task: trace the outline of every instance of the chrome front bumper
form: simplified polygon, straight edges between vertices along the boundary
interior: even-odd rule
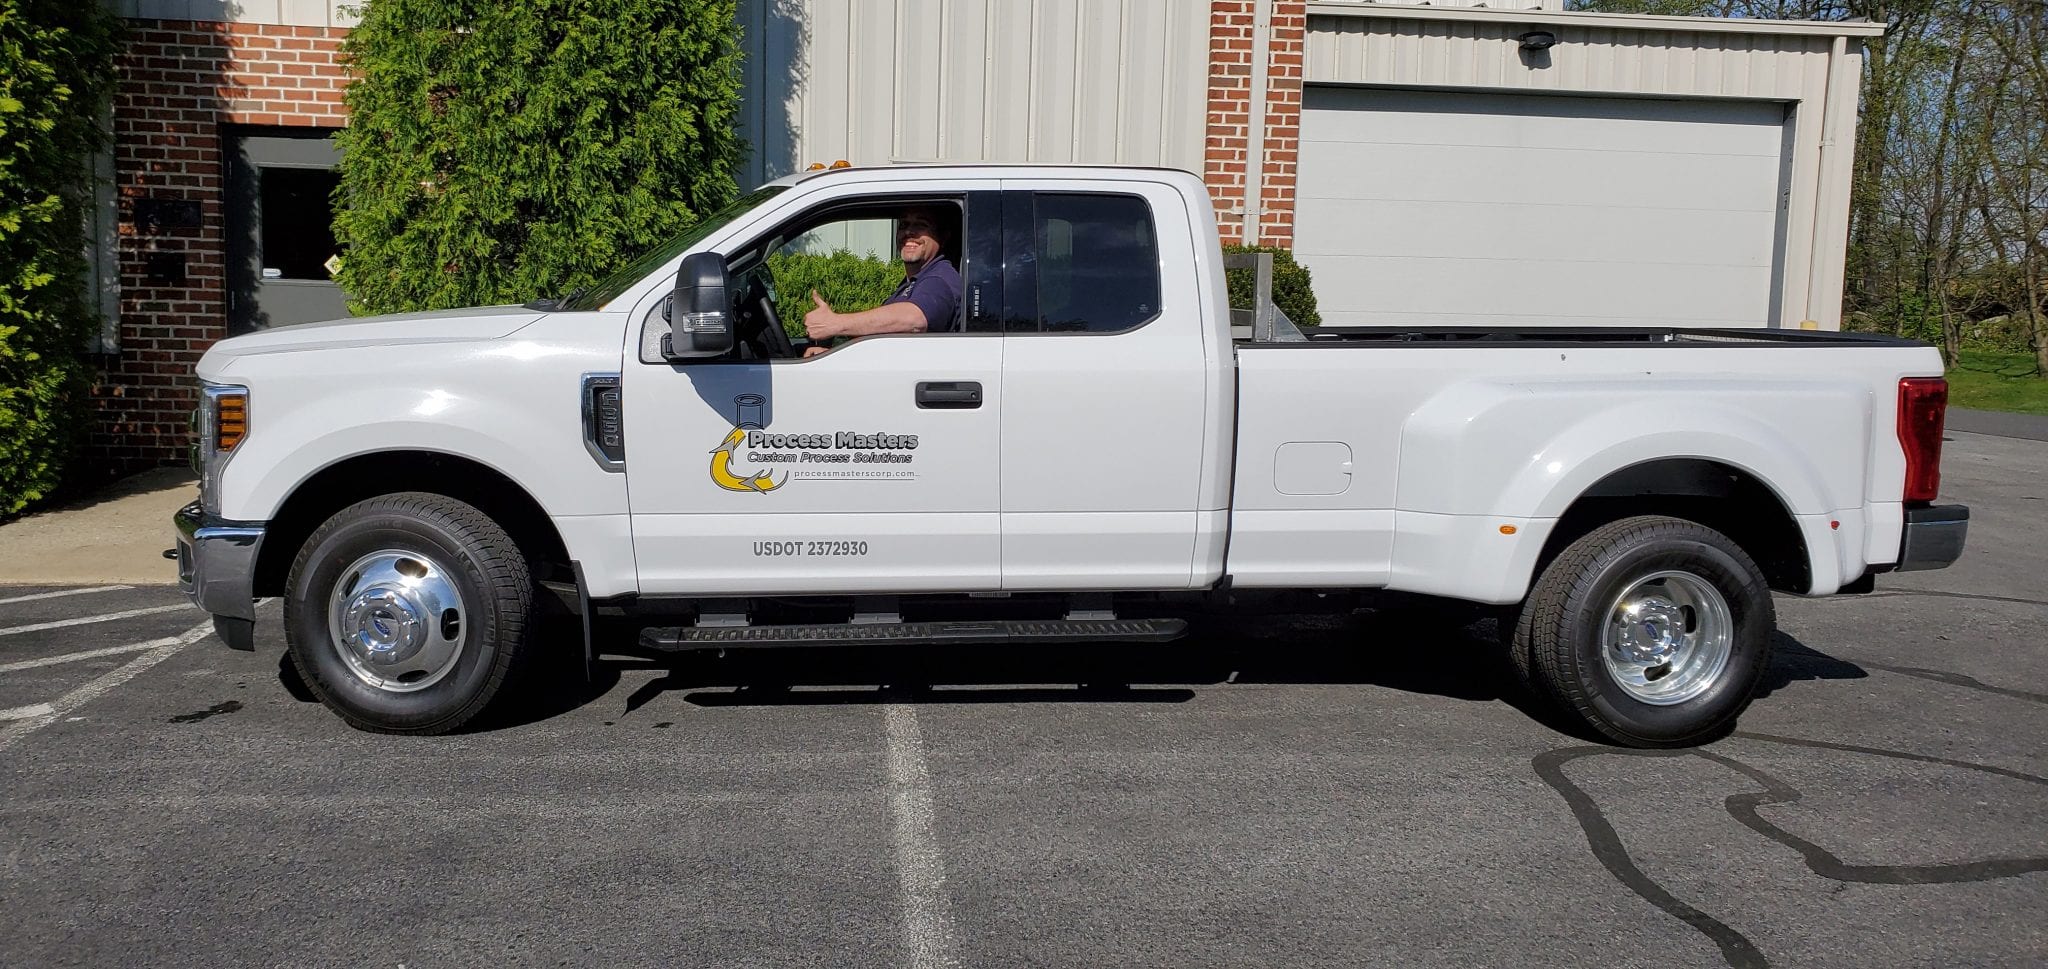
[[[253,586],[255,565],[264,534],[263,524],[209,520],[199,502],[193,502],[173,514],[177,533],[176,558],[180,588],[197,606],[216,617],[217,628],[224,625],[220,620],[239,620],[241,624],[252,624],[255,616]],[[245,649],[246,636],[229,636],[222,630],[230,645]]]
[[[1901,548],[1895,571],[1933,570],[1947,567],[1959,558],[1965,545],[1969,518],[1969,507],[1960,505],[1907,508]]]

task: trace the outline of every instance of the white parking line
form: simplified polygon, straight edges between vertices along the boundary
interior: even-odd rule
[[[129,610],[105,614],[12,627],[0,628],[0,636],[16,635],[53,629],[111,621],[142,616],[197,608],[190,603],[182,602],[177,604]]]
[[[177,637],[166,638],[112,647],[107,647],[29,660],[0,664],[0,673],[4,673],[72,662],[150,649],[166,645],[174,641]]]
[[[96,593],[132,589],[132,585],[109,585],[98,587],[72,589],[6,598],[0,598],[0,605]]]
[[[0,721],[19,720],[43,715],[54,712],[52,706],[46,702],[32,705],[0,710]]]
[[[101,676],[48,704],[48,711],[12,723],[0,730],[0,751],[4,751],[23,738],[118,686],[167,658],[184,646],[202,639],[212,631],[212,617],[121,666]]]
[[[944,862],[934,836],[933,808],[919,725],[914,708],[905,704],[885,705],[885,721],[888,737],[888,770],[900,889],[904,901],[906,942],[912,968],[921,969],[957,965],[948,900],[946,895]]]

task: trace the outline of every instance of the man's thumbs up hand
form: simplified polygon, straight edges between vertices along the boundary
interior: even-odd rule
[[[804,319],[806,333],[812,341],[819,341],[839,335],[838,315],[814,288],[811,292],[815,307],[806,314]]]

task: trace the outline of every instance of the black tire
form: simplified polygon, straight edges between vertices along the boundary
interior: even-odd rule
[[[1574,541],[1543,570],[1518,614],[1509,648],[1511,662],[1539,698],[1613,742],[1632,747],[1681,747],[1719,738],[1747,707],[1767,666],[1776,617],[1767,581],[1747,553],[1721,533],[1695,522],[1660,516],[1640,516],[1609,523]],[[1724,599],[1733,623],[1726,663],[1700,693],[1680,702],[1662,705],[1638,699],[1610,670],[1602,655],[1602,633],[1614,602],[1640,580],[1667,570],[1705,580]]]
[[[503,529],[475,507],[442,495],[410,492],[375,497],[352,505],[327,520],[302,545],[290,571],[283,607],[287,644],[302,679],[319,699],[351,725],[367,731],[402,734],[436,734],[458,729],[482,712],[516,672],[533,626],[533,583],[524,556]],[[462,645],[444,674],[429,685],[412,692],[395,692],[372,685],[354,672],[329,628],[330,602],[344,571],[367,554],[381,550],[413,551],[441,566],[467,606]]]

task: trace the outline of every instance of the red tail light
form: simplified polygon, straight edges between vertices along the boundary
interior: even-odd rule
[[[1904,496],[1905,502],[1931,502],[1936,499],[1940,481],[1940,462],[1948,392],[1945,378],[1902,378],[1899,383],[1899,398],[1897,431],[1906,461]]]

